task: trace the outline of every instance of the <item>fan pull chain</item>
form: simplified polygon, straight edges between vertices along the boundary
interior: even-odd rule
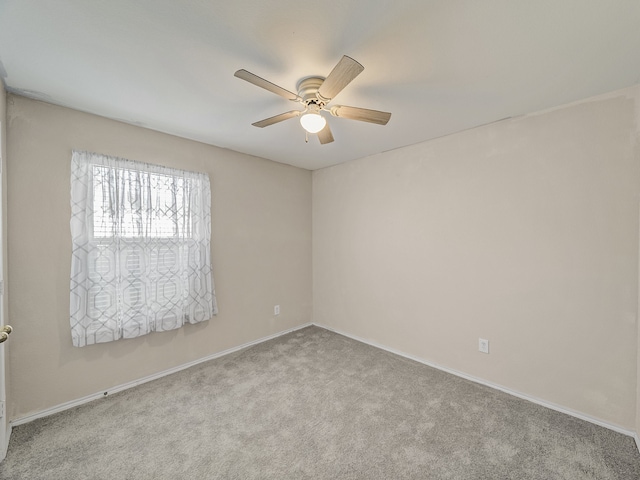
[[[305,131],[305,143],[308,143],[308,132]]]

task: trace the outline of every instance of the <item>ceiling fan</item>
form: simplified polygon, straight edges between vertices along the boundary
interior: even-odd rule
[[[291,118],[300,117],[301,126],[309,133],[316,133],[321,144],[332,143],[334,139],[328,123],[321,112],[328,112],[333,116],[383,125],[387,125],[392,113],[341,105],[327,106],[331,101],[340,92],[358,75],[364,70],[363,66],[352,58],[345,55],[332,70],[326,78],[315,76],[304,78],[297,83],[297,94],[278,86],[246,70],[242,69],[235,72],[235,76],[255,85],[292,101],[301,103],[304,110],[294,110],[271,117],[251,124],[261,128],[272,125]]]

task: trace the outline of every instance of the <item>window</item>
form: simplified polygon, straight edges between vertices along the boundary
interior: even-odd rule
[[[196,323],[207,320],[217,313],[210,258],[210,208],[211,200],[209,178],[203,174],[178,170],[85,152],[72,152],[71,201],[72,212],[71,227],[73,246],[71,273],[70,317],[73,344],[79,346],[135,337],[155,331],[166,331],[181,327],[185,322]]]

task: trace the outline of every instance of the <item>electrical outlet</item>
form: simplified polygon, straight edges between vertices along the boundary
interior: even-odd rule
[[[489,341],[485,339],[479,338],[479,350],[480,352],[488,354],[489,352]]]
[[[280,305],[275,305],[274,308],[274,315],[279,315],[280,313]]]

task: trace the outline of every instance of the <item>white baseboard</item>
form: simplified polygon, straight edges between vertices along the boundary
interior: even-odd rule
[[[603,427],[634,438],[637,447],[640,452],[640,438],[637,433],[618,426],[535,397],[530,396],[482,379],[391,348],[324,325],[313,323],[308,323],[217,353],[131,382],[130,382],[68,402],[16,419],[8,423],[7,430],[7,443],[4,447],[4,452],[0,451],[0,461],[4,458],[10,437],[12,426],[16,426],[66,410],[103,397],[109,394],[113,394],[162,377],[169,375],[207,361],[215,359],[313,325],[352,339],[406,358],[485,386],[496,389],[508,394]]]
[[[108,390],[99,392],[46,409],[23,417],[18,418],[10,422],[9,427],[23,424],[81,405],[105,396],[119,392],[177,372],[207,361],[215,359],[238,351],[264,342],[292,332],[311,326],[311,322],[269,336],[258,339],[224,351],[213,354],[191,362],[136,380],[110,388]]]
[[[363,343],[415,361],[420,363],[485,386],[501,391],[508,394],[531,402],[603,427],[634,438],[640,452],[640,440],[635,432],[628,430],[624,428],[567,408],[511,389],[485,380],[435,363],[371,341],[350,334],[321,324],[314,323],[314,325]]]

